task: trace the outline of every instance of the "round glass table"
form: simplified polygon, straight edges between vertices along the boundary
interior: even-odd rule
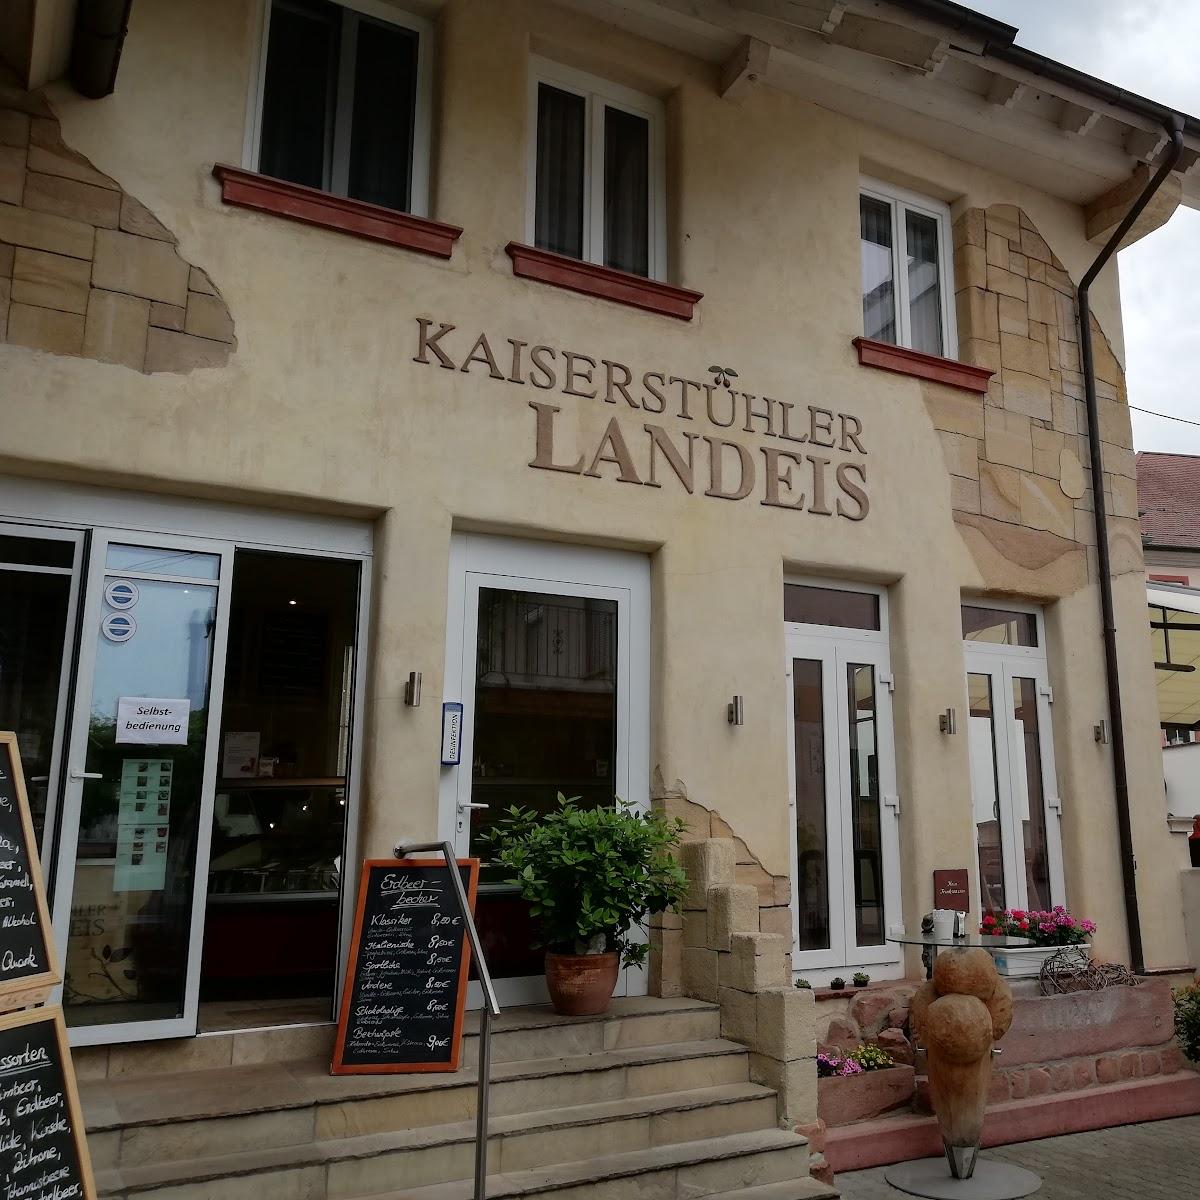
[[[914,934],[905,933],[886,937],[887,941],[903,945],[921,946],[925,950],[922,957],[926,968],[926,978],[932,978],[933,961],[939,949],[948,948],[982,948],[989,951],[1009,948],[1026,947],[1034,944],[1033,939],[1004,935],[998,936],[973,933],[960,937],[942,936],[922,932]]]

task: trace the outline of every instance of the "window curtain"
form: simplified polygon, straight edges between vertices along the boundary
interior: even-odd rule
[[[938,225],[936,219],[913,211],[906,211],[907,265],[912,349],[935,355],[943,354],[941,295],[938,244]]]
[[[890,204],[867,196],[860,196],[860,234],[864,333],[867,338],[895,344],[897,340],[893,267],[893,236]]]
[[[645,276],[649,275],[649,124],[646,119],[607,106],[605,110],[604,215],[605,266]]]
[[[276,0],[272,8],[265,75],[258,170],[266,175],[317,188],[328,187],[329,158],[332,151],[332,127],[336,70],[340,36],[340,13],[331,6],[285,0]]]
[[[410,31],[358,15],[352,125],[347,192],[350,197],[408,212],[411,207],[411,172],[415,119],[418,36]]]
[[[536,149],[535,244],[540,248],[577,258],[584,256],[584,171],[586,136],[586,101],[583,97],[540,83],[538,92],[537,143]]]

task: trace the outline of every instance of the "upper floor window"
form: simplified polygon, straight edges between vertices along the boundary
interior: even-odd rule
[[[539,60],[533,60],[531,105],[534,136],[530,138],[529,240],[539,248],[651,278],[661,278],[665,264],[665,202],[663,140],[663,105],[657,100],[582,73]]]
[[[414,214],[426,215],[428,186],[430,26],[379,0],[270,0],[267,8],[257,120],[249,160],[263,174]]]
[[[957,353],[952,297],[949,210],[944,204],[873,181],[864,182],[860,194],[860,233],[864,336],[934,355],[953,358]]]

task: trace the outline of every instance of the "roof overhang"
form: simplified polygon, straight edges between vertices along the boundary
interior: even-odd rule
[[[1113,191],[1134,187],[1169,141],[1165,125],[1173,110],[1015,45],[1016,29],[945,0],[561,0],[563,4],[723,66],[722,85],[750,76],[822,106],[919,141],[1082,206],[1089,206],[1089,236],[1098,241],[1112,229]],[[1185,150],[1158,207],[1135,237],[1162,223],[1179,202],[1200,208],[1200,121],[1184,116]]]

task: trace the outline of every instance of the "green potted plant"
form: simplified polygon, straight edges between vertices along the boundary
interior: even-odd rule
[[[855,987],[865,987],[869,985],[870,981],[870,977],[868,973],[861,971],[857,971],[852,977],[852,982]]]
[[[598,1015],[608,1010],[620,968],[644,964],[650,948],[645,936],[636,936],[650,915],[676,907],[687,890],[686,876],[673,857],[684,823],[640,810],[618,799],[614,805],[585,809],[559,793],[556,807],[546,814],[515,806],[505,812],[488,838],[494,861],[508,869],[511,879],[540,925],[548,990],[555,1011],[565,1015]]]
[[[846,985],[846,982],[844,978],[840,976],[836,976],[830,979],[829,985],[830,989],[837,991],[845,989]]]

